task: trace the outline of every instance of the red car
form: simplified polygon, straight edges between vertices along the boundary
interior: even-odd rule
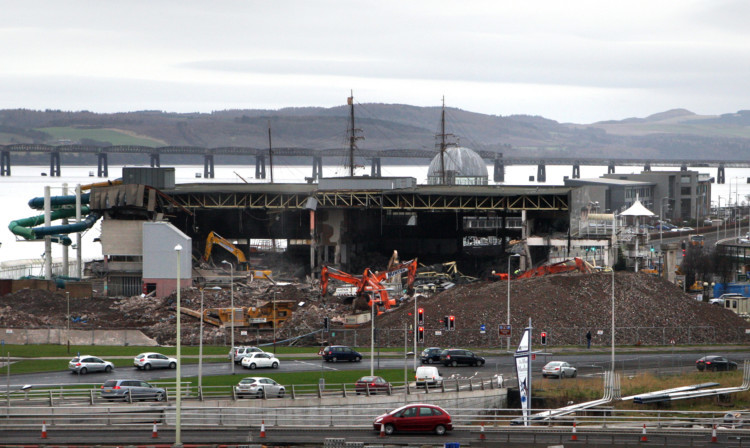
[[[437,406],[429,404],[411,404],[399,408],[378,417],[374,420],[373,424],[375,431],[381,431],[381,424],[385,433],[390,435],[397,431],[409,431],[434,432],[438,435],[443,435],[448,431],[453,429],[450,415],[443,409]]]
[[[369,391],[370,394],[384,393],[388,393],[391,387],[390,383],[381,377],[377,376],[365,376],[356,381],[355,386],[355,390],[357,394],[365,394]]]

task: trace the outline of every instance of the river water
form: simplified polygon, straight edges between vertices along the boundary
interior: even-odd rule
[[[69,194],[73,194],[76,184],[84,185],[105,180],[91,175],[96,171],[96,166],[61,166],[62,176],[54,178],[40,175],[49,171],[47,166],[12,166],[12,176],[0,177],[0,199],[3,211],[0,215],[4,227],[12,220],[42,214],[28,207],[28,202],[31,198],[44,196],[44,186],[51,186],[51,195],[62,195],[63,184],[68,183]],[[266,183],[270,181],[270,172],[267,179],[254,179],[255,165],[215,165],[215,179],[196,178],[203,173],[203,165],[176,165],[176,183],[204,182],[209,183]],[[572,176],[572,166],[547,166],[547,182],[543,184],[530,180],[530,176],[537,177],[536,165],[515,165],[506,167],[506,182],[501,184],[492,182],[493,165],[489,164],[490,185],[563,185],[565,176]],[[726,185],[712,184],[712,202],[718,202],[720,196],[722,205],[727,205],[727,198],[731,196],[731,202],[745,203],[750,192],[750,185],[746,182],[750,174],[750,169],[736,168],[725,168]],[[45,246],[39,241],[29,242],[18,239],[7,229],[0,231],[0,262],[25,259],[41,260]],[[278,183],[303,183],[312,173],[312,166],[292,165],[274,167],[274,181]],[[426,184],[428,164],[404,166],[382,166],[382,175],[388,177],[415,177],[418,184]],[[85,259],[101,258],[101,245],[93,241],[100,233],[98,223],[83,236],[82,252]],[[581,178],[596,178],[607,172],[607,166],[581,166]],[[335,177],[349,175],[343,167],[323,166],[323,177]],[[616,167],[616,173],[637,173],[641,171],[641,166]],[[110,181],[121,177],[122,166],[110,165]],[[716,178],[717,168],[701,167],[692,169]],[[62,247],[53,244],[53,257],[62,257]],[[679,170],[679,166],[671,167],[652,167],[654,171]],[[357,170],[356,175],[369,174],[369,167]],[[71,259],[75,256],[74,251],[70,251]]]

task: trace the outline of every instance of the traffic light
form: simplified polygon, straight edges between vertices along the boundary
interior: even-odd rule
[[[543,331],[542,333],[541,331],[541,345],[547,345],[547,332]]]
[[[323,322],[324,331],[327,332],[329,331],[330,327],[330,322],[328,317],[324,317]]]
[[[685,257],[686,255],[686,249],[682,249],[682,256]]]
[[[423,343],[424,341],[424,328],[425,327],[421,326],[419,327],[418,328],[418,337],[417,341],[420,343]]]
[[[424,309],[422,308],[418,308],[417,315],[417,317],[418,325],[422,326],[425,322],[424,317]]]
[[[445,316],[443,319],[444,327],[445,330],[449,330],[449,316]]]
[[[653,245],[650,246],[650,251],[653,253],[655,250]]]
[[[449,317],[449,331],[454,331],[455,329],[455,316],[451,315]]]

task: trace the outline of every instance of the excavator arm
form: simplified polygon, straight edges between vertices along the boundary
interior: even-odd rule
[[[327,295],[329,277],[343,282],[357,286],[358,291],[362,283],[362,278],[346,273],[337,269],[326,266],[324,266],[321,271],[321,278],[320,282],[321,288],[321,295]]]
[[[247,261],[244,253],[230,242],[213,231],[209,233],[206,241],[206,245],[203,258],[204,261],[209,262],[212,251],[214,245],[218,245],[234,255],[237,259],[239,265],[247,269]]]

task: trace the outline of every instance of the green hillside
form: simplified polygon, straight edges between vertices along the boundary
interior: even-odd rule
[[[102,142],[108,142],[112,145],[127,145],[156,147],[165,146],[165,142],[153,138],[133,136],[126,132],[115,129],[91,128],[65,127],[48,127],[36,129],[48,133],[56,139],[68,140],[76,142],[86,139]]]

